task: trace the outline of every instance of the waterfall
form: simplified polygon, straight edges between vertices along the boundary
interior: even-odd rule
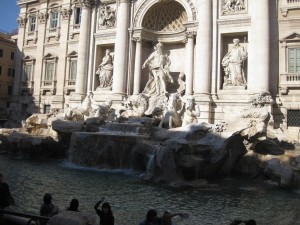
[[[147,169],[146,174],[152,176],[153,174],[155,162],[155,153],[150,155],[149,156],[149,157],[147,165]]]

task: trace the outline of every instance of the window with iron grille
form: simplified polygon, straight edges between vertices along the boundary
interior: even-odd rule
[[[300,110],[288,110],[287,113],[287,125],[290,127],[300,127]]]
[[[81,8],[76,8],[75,11],[74,21],[74,25],[80,25],[81,19]]]

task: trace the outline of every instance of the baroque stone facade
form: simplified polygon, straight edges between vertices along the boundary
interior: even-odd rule
[[[20,8],[18,45],[19,49],[12,107],[17,110],[24,109],[28,112],[49,112],[79,106],[88,93],[92,92],[94,100],[100,103],[110,99],[115,106],[120,104],[126,98],[141,94],[154,73],[159,77],[166,73],[174,82],[166,82],[166,93],[174,93],[178,89],[184,90],[184,95],[192,97],[199,108],[198,121],[217,123],[233,115],[235,111],[239,111],[250,102],[253,95],[262,91],[269,91],[274,101],[272,108],[274,125],[296,130],[298,121],[290,122],[288,116],[298,114],[300,95],[300,0],[278,0],[278,4],[272,4],[268,1],[254,0],[215,0],[207,1],[185,0],[57,0],[50,1],[32,0],[19,0],[18,4]],[[148,66],[143,69],[143,64],[154,51],[158,42],[163,44],[163,55],[169,59],[170,63],[167,68],[161,68],[165,73],[151,72]],[[103,86],[99,78],[105,57],[109,58],[110,63],[102,77],[109,78]],[[23,82],[28,82],[30,91],[24,90]]]

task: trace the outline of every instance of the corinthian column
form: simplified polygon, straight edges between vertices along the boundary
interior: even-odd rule
[[[76,84],[76,88],[75,90],[76,94],[81,95],[85,95],[86,91],[86,83],[88,71],[88,55],[89,47],[90,25],[91,25],[90,20],[91,12],[92,0],[81,0],[82,8],[81,19],[80,28],[80,32],[78,50],[78,63],[77,67]]]
[[[196,47],[196,65],[195,81],[194,85],[195,89],[195,95],[197,95],[208,99],[210,94],[210,88],[211,66],[212,61],[211,57],[212,21],[212,1],[208,0],[206,1],[199,1],[198,6],[199,4],[199,8],[198,19],[199,23],[197,32]]]
[[[116,20],[117,26],[116,24],[116,29],[115,52],[114,62],[113,77],[113,89],[112,89],[114,94],[125,94],[126,77],[127,71],[126,72],[127,57],[128,35],[128,30],[129,4],[129,0],[119,0],[118,3],[117,15]]]
[[[193,76],[194,58],[194,36],[193,32],[187,32],[186,37],[187,37],[186,48],[186,58],[185,56],[186,62],[185,74],[186,76],[186,89],[185,94],[188,95],[192,95],[193,93]]]
[[[142,53],[142,49],[141,38],[137,38],[136,41],[136,48],[135,59],[134,76],[134,88],[133,93],[134,95],[138,95],[140,92],[141,75],[142,59],[141,57]]]
[[[258,91],[264,90],[269,91],[269,84],[270,62],[270,34],[269,7],[270,1],[265,0],[265,1],[258,0],[254,0],[249,2],[252,9],[253,15],[251,19],[251,32],[249,36],[249,50],[248,48],[249,56],[249,67],[248,86],[249,90]]]

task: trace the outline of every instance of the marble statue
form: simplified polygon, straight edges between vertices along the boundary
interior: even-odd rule
[[[181,96],[183,96],[185,93],[186,86],[185,83],[185,74],[182,72],[181,71],[178,77],[178,80],[177,81],[179,86],[177,90],[177,93]]]
[[[236,38],[234,40],[233,38],[234,47],[226,54],[222,60],[222,65],[224,69],[225,74],[224,79],[224,86],[246,86],[246,82],[244,70],[244,63],[247,58],[247,50],[243,47],[240,44],[240,40]]]
[[[147,64],[148,65],[150,73],[150,78],[146,85],[145,89],[144,89],[143,93],[150,95],[160,95],[166,93],[168,93],[166,87],[167,87],[167,83],[173,83],[173,79],[169,72],[169,67],[171,63],[171,62],[167,54],[163,54],[163,44],[159,42],[154,48],[155,50],[148,58],[144,63],[142,67],[143,68],[145,68]]]
[[[164,112],[159,125],[159,128],[162,128],[165,124],[165,127],[171,128],[180,127],[182,123],[182,119],[181,118],[183,110],[182,104],[181,103],[180,105],[181,101],[177,93],[173,93],[171,94],[170,95],[167,104],[167,106]]]
[[[99,85],[97,89],[111,89],[112,85],[113,66],[113,58],[111,54],[109,48],[108,50],[107,48],[106,53],[102,60],[101,64],[99,64],[96,74],[99,75]]]
[[[96,117],[101,119],[102,120],[107,120],[108,117],[111,111],[112,101],[110,100],[108,100],[102,103],[98,103],[94,100],[91,97],[91,105],[93,117]]]
[[[84,117],[87,116],[89,116],[91,107],[91,94],[88,94],[83,101],[80,106],[72,107],[73,108],[68,108],[64,114],[64,119],[67,120],[71,121],[75,121],[79,122],[80,121],[84,121]]]
[[[188,125],[189,124],[193,124],[198,123],[198,119],[197,119],[200,115],[200,111],[199,107],[195,102],[195,100],[193,96],[188,96],[184,102],[185,104],[185,110],[183,116],[182,123],[182,127],[184,127]]]

